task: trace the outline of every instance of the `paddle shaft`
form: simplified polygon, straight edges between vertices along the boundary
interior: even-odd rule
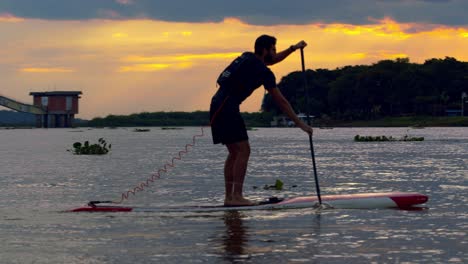
[[[305,67],[304,54],[303,48],[300,49],[301,53],[302,70],[304,78],[305,99],[306,107],[306,117],[307,123],[310,127],[311,125],[310,117],[309,104],[309,100],[308,85]],[[309,136],[309,140],[311,152],[315,182],[316,190],[319,203],[320,204],[322,204],[320,189],[319,184],[316,167],[315,157],[313,145],[312,135],[310,133]]]

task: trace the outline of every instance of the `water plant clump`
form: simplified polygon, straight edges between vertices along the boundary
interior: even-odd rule
[[[391,136],[388,136],[388,137],[384,135],[380,136],[363,136],[357,135],[354,137],[354,141],[359,142],[377,142],[396,141],[424,141],[424,137],[414,137],[407,135],[402,136],[404,137],[399,138],[395,138]]]
[[[110,151],[111,147],[111,144],[107,145],[107,143],[103,138],[99,138],[98,140],[98,144],[90,144],[89,141],[85,141],[83,144],[79,142],[75,142],[73,145],[73,149],[66,150],[71,152],[76,155],[102,155],[106,154]]]
[[[265,185],[263,188],[266,190],[272,189],[277,190],[283,190],[283,186],[284,184],[282,180],[278,179],[276,180],[274,185]]]
[[[134,132],[149,132],[150,130],[151,129],[146,129],[136,128],[135,127]]]
[[[264,185],[263,188],[265,190],[279,190],[277,191],[283,190],[284,182],[279,179],[276,180],[274,185]],[[259,188],[257,186],[253,186],[254,190],[255,189]],[[297,187],[295,186],[294,186],[292,187]]]

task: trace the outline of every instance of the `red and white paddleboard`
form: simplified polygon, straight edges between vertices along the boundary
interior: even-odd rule
[[[85,207],[81,207],[70,210],[67,212],[210,212],[235,210],[239,211],[250,210],[264,210],[285,209],[312,208],[318,206],[318,198],[314,196],[305,196],[303,197],[280,199],[275,198],[268,201],[262,202],[257,205],[251,206],[228,207],[226,206],[202,206],[182,207],[176,208],[172,207],[154,208],[120,206],[98,205],[89,204]],[[367,209],[392,208],[409,209],[418,205],[423,204],[428,201],[428,196],[418,193],[396,192],[390,192],[388,193],[366,193],[358,194],[328,195],[322,196],[322,203],[328,207],[339,209]]]

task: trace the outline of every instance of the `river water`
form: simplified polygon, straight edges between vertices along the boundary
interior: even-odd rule
[[[322,194],[337,194],[397,191],[424,193],[430,197],[426,209],[412,211],[391,209],[369,210],[304,209],[286,210],[200,213],[188,212],[166,213],[157,212],[135,213],[67,213],[62,211],[81,206],[91,200],[119,200],[122,193],[149,177],[192,141],[192,136],[201,133],[200,128],[188,127],[176,130],[164,130],[154,127],[148,132],[133,132],[133,128],[101,129],[26,129],[0,130],[0,263],[468,263],[468,128],[350,128],[316,129],[314,136],[315,153]],[[252,151],[245,187],[246,197],[259,200],[270,196],[289,197],[315,194],[308,136],[297,128],[262,128],[249,132]],[[195,147],[147,189],[130,198],[124,204],[151,207],[221,204],[223,200],[223,165],[227,152],[223,146],[211,144],[210,129],[205,129],[203,137],[197,139]],[[66,151],[77,141],[95,143],[101,137],[113,145],[111,153],[101,156],[78,156]],[[423,142],[399,142],[357,143],[352,140],[356,134],[400,137],[406,134],[426,137]],[[276,178],[284,181],[284,191],[264,190],[262,186],[274,184]]]

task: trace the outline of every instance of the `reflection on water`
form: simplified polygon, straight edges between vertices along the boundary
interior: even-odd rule
[[[219,240],[213,240],[213,246],[216,247],[220,241],[222,244],[221,252],[219,252],[223,259],[230,263],[235,263],[250,260],[256,262],[269,259],[270,255],[275,255],[275,261],[285,261],[291,260],[295,262],[310,262],[324,257],[320,251],[321,243],[321,212],[317,210],[303,210],[300,212],[296,212],[292,214],[287,214],[283,212],[263,214],[261,218],[265,218],[295,222],[294,218],[299,217],[307,221],[298,221],[302,226],[292,226],[279,224],[275,225],[257,226],[258,219],[254,215],[249,216],[247,212],[230,211],[224,213],[222,219],[224,223],[224,231]],[[283,254],[292,254],[297,256],[291,259],[283,257]],[[328,239],[338,234],[327,234],[322,237]],[[302,255],[303,250],[307,251],[307,255]]]
[[[247,227],[243,225],[242,215],[237,211],[229,211],[224,214],[223,218],[226,229],[225,228],[225,233],[223,236],[224,253],[224,257],[226,260],[233,261],[239,258],[243,258],[246,252],[245,248],[248,246],[248,242]]]
[[[176,131],[153,129],[147,133],[133,133],[131,129],[96,129],[73,133],[60,129],[0,130],[0,237],[0,263],[297,263],[468,263],[467,242],[468,218],[468,128],[429,128],[410,131],[411,135],[426,137],[424,142],[357,143],[352,140],[355,135],[390,135],[397,137],[407,132],[407,128],[336,128],[332,130],[317,130],[314,136],[314,146],[322,194],[336,194],[391,191],[420,192],[429,195],[428,209],[417,211],[391,210],[318,210],[313,209],[206,213],[132,213],[110,214],[73,214],[60,212],[86,203],[91,200],[111,200],[119,198],[121,193],[149,176],[191,140],[191,135],[199,133],[199,128],[186,128]],[[308,139],[299,129],[261,129],[250,133],[252,152],[244,194],[254,199],[276,196],[280,197],[314,195],[314,184]],[[145,191],[131,198],[128,204],[160,207],[223,203],[223,168],[225,148],[212,145],[210,134],[198,141],[194,149]],[[66,151],[74,141],[96,141],[101,136],[114,147],[109,155],[96,157],[74,156]],[[276,191],[252,187],[273,184],[277,178],[283,180],[285,191]]]

